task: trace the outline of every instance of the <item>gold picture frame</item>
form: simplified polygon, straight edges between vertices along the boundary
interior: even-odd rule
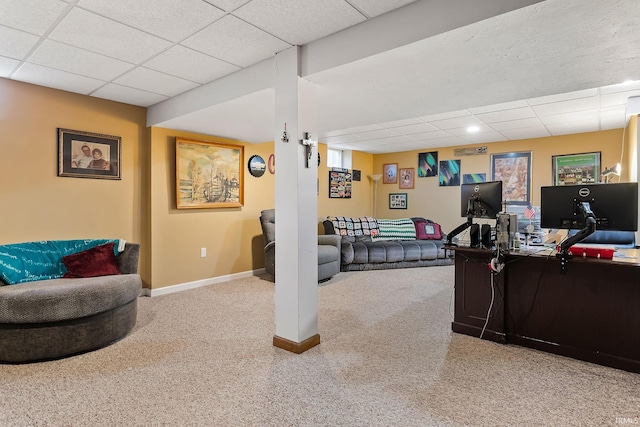
[[[414,189],[415,183],[415,168],[399,168],[399,189]]]
[[[117,136],[68,129],[58,128],[58,176],[67,177],[102,179],[121,180],[121,137]]]
[[[202,141],[197,141],[181,138],[176,138],[176,204],[178,209],[227,208],[243,207],[244,203],[244,147],[240,145],[231,145]]]

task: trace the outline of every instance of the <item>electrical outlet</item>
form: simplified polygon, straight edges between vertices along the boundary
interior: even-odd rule
[[[205,248],[201,248],[200,253],[201,258],[202,258],[206,257],[206,253],[207,249]]]

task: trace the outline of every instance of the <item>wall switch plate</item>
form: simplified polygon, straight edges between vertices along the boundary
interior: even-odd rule
[[[200,253],[201,258],[202,258],[206,257],[206,248],[201,248]]]

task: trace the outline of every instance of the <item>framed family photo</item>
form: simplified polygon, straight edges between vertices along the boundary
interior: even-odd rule
[[[389,209],[407,209],[408,205],[407,197],[407,193],[389,193]]]
[[[415,168],[400,168],[399,171],[400,171],[399,176],[400,177],[399,184],[399,189],[413,189],[415,184]]]
[[[121,180],[121,137],[68,129],[58,128],[58,176],[67,177],[106,179]]]
[[[243,188],[244,184],[243,174],[244,168],[244,146],[238,146],[176,138],[176,196],[178,209],[201,208],[230,208],[243,206],[244,202]]]

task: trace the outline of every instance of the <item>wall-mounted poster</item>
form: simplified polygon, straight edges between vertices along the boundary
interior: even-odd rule
[[[436,151],[434,152],[427,152],[418,154],[418,177],[429,177],[438,176],[438,152]]]
[[[492,181],[499,180],[503,182],[503,202],[509,204],[521,204],[528,205],[530,200],[531,155],[530,151],[528,152],[517,152],[491,155],[491,171]]]
[[[460,172],[461,160],[446,160],[439,162],[439,186],[460,186]]]
[[[566,155],[557,155],[552,157],[553,185],[567,185],[594,184],[598,183],[601,171],[601,152],[593,152],[591,153],[585,153]]]
[[[486,173],[473,173],[471,174],[463,174],[463,184],[468,184],[481,183],[486,182]]]
[[[335,168],[329,172],[329,198],[351,198],[352,186],[352,176],[350,172],[346,169],[341,169]]]
[[[176,138],[176,188],[177,208],[215,208],[242,207],[244,203],[243,192],[243,164],[244,146],[230,145]]]

